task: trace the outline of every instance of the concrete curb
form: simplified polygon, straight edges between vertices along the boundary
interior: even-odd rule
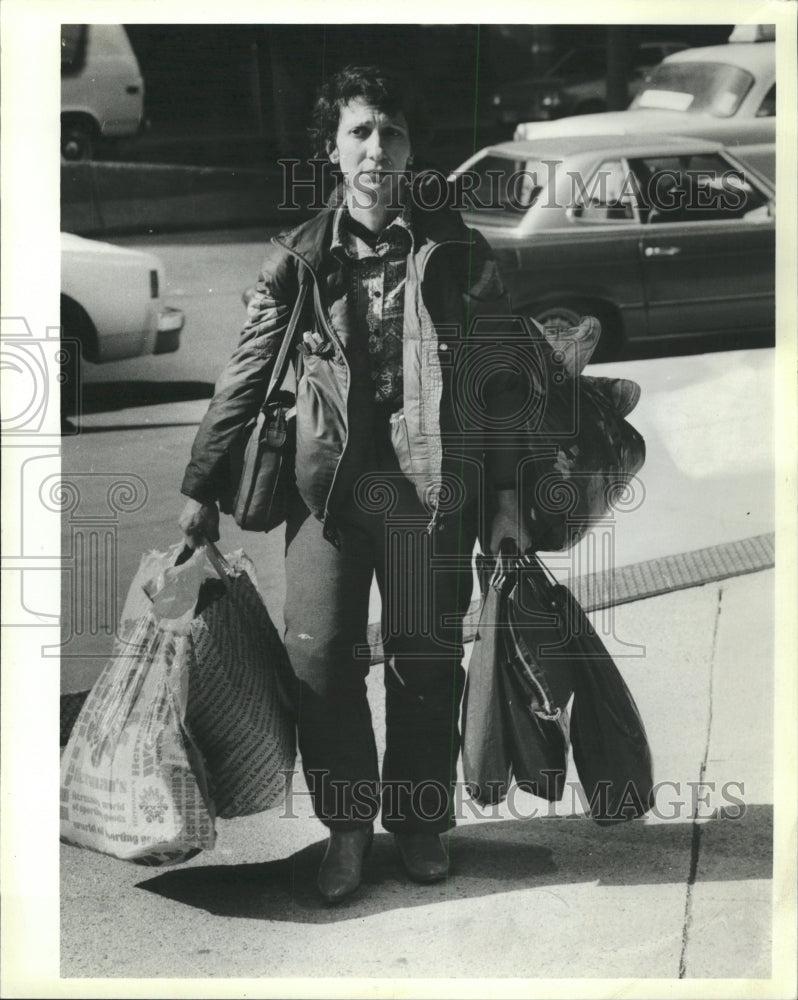
[[[775,565],[775,537],[772,533],[722,544],[673,556],[663,557],[578,578],[568,585],[585,611],[589,613],[619,604],[648,599],[675,591],[769,569]],[[85,691],[62,695],[60,701],[60,746],[65,746],[80,710],[89,692]],[[371,664],[382,662],[384,658],[382,647],[380,622],[371,622],[368,628],[368,639],[371,651]],[[481,602],[478,598],[471,603],[464,620],[464,642],[472,641],[478,624]]]
[[[83,235],[101,235],[208,228],[258,224],[294,225],[311,214],[306,208],[279,208],[283,195],[282,171],[232,167],[226,168],[106,162],[61,163],[61,230]]]

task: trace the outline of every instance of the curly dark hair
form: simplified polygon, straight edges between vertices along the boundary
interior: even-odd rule
[[[326,157],[335,140],[340,118],[340,109],[352,100],[360,98],[383,113],[391,115],[402,112],[406,119],[413,142],[414,150],[427,139],[428,126],[426,112],[420,96],[407,78],[397,73],[375,66],[362,66],[348,65],[337,73],[321,87],[312,114],[312,124],[308,131],[315,156]]]

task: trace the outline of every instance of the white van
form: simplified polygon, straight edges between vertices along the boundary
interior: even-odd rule
[[[113,138],[133,135],[140,129],[143,114],[144,86],[137,60],[123,26],[108,24],[77,25],[64,23],[61,27],[61,155],[66,160],[91,159],[96,142],[102,138]]]

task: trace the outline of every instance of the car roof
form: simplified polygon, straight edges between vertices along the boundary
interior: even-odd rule
[[[692,136],[621,134],[604,135],[552,136],[546,138],[511,141],[492,145],[481,151],[509,158],[541,159],[549,155],[559,156],[593,152],[617,153],[627,156],[637,156],[670,152],[685,154],[720,150],[724,147],[721,143]]]
[[[713,62],[730,64],[755,72],[771,67],[775,74],[775,42],[736,42],[719,45],[686,49],[672,54],[663,61],[669,64],[679,62]]]

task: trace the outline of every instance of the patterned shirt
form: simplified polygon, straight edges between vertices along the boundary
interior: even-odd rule
[[[347,304],[354,321],[354,328],[361,331],[367,339],[376,402],[398,409],[403,401],[402,360],[403,350],[404,298],[408,255],[414,247],[408,212],[399,213],[379,234],[374,234],[352,219],[345,207],[341,206],[334,217],[331,250],[348,265]]]
[[[351,218],[345,205],[340,205],[334,216],[331,249],[347,266],[348,273],[347,306],[352,315],[354,329],[361,331],[367,339],[376,402],[386,404],[394,411],[403,405],[403,348],[404,296],[408,255],[415,247],[411,223],[410,211],[407,207],[378,234],[374,234]],[[495,259],[488,257],[482,260],[479,270],[471,274],[465,298],[475,303],[497,299],[505,292]]]

